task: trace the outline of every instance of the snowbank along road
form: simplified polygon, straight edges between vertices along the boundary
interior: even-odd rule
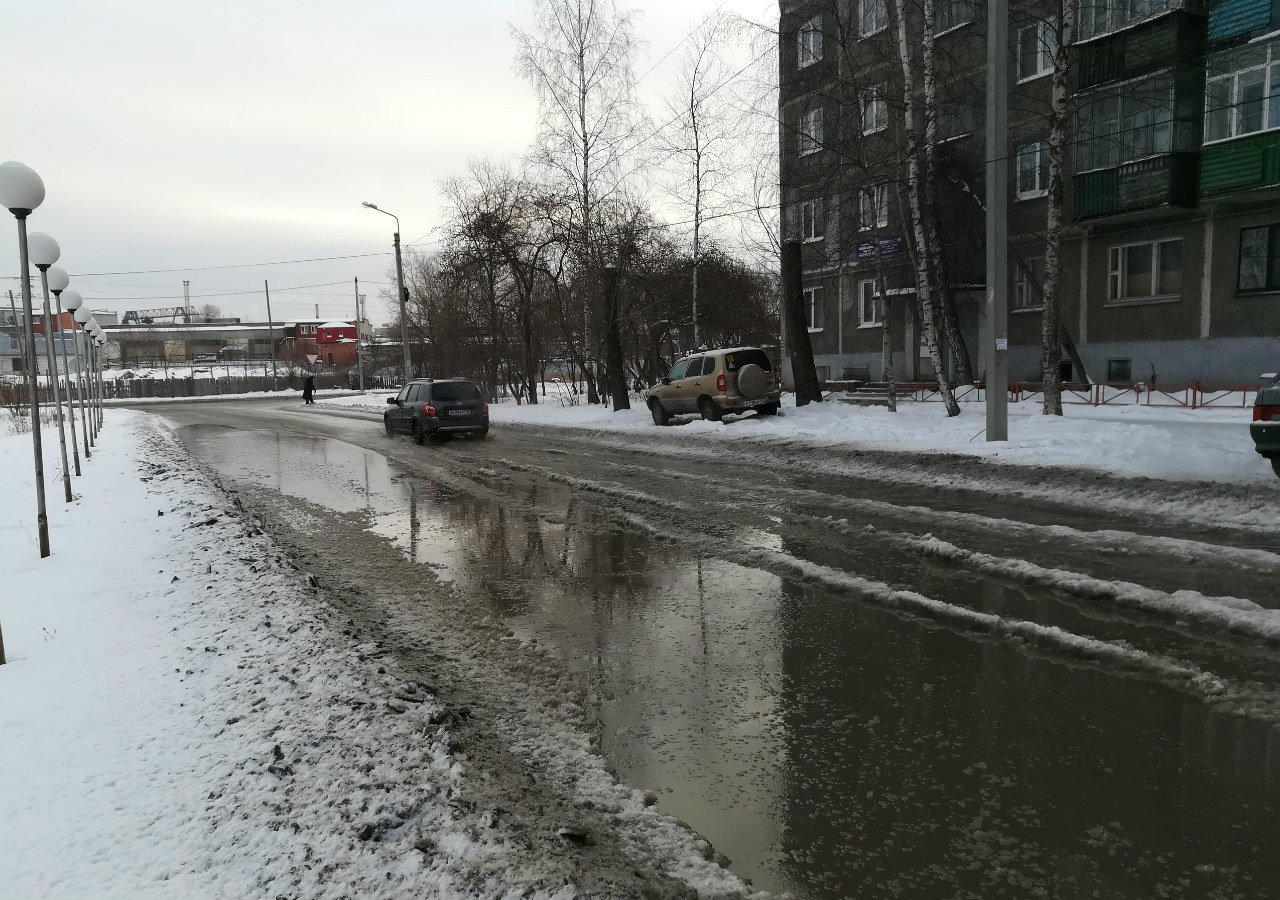
[[[985,464],[970,458],[704,441],[672,429],[643,434],[528,427],[498,429],[487,442],[453,441],[422,446],[383,437],[378,419],[266,402],[166,408],[162,413],[192,451],[320,581],[321,595],[359,642],[375,643],[400,670],[437,688],[441,701],[471,711],[452,736],[474,766],[467,803],[584,829],[611,860],[650,859],[651,892],[736,890],[727,872],[718,882],[681,850],[682,832],[610,778],[610,771],[707,838],[734,872],[762,889],[809,897],[1273,897],[1280,889],[1280,857],[1269,849],[1280,802],[1280,613],[1274,587],[1280,566],[1275,507],[1247,486],[1117,479],[1095,472]],[[533,827],[532,854],[562,850],[565,838]]]

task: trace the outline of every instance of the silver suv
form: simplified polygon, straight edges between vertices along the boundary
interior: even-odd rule
[[[781,389],[777,373],[766,352],[761,348],[748,347],[716,350],[689,355],[675,363],[668,375],[646,393],[646,401],[656,425],[668,425],[672,416],[697,412],[706,420],[717,421],[726,413],[743,412],[753,409],[761,416],[776,415],[780,408]]]

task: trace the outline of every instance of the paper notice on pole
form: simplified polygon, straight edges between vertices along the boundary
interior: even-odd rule
[[[1008,347],[1008,342],[1007,338],[996,338],[995,343],[995,349],[998,351],[1007,351]]]

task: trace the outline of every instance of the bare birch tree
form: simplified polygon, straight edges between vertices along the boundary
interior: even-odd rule
[[[704,221],[708,209],[715,209],[723,197],[722,188],[728,174],[728,122],[724,105],[715,98],[729,81],[730,74],[715,50],[727,38],[727,28],[722,20],[711,20],[694,33],[680,63],[671,94],[666,101],[671,120],[658,136],[657,147],[669,162],[674,184],[670,192],[678,207],[688,209],[691,215],[693,268],[691,289],[692,347],[699,347],[699,279]]]
[[[927,347],[948,416],[955,416],[961,413],[943,362],[937,309],[939,290],[937,256],[939,245],[937,236],[930,236],[924,208],[927,200],[924,194],[921,176],[921,120],[925,120],[926,143],[931,116],[922,116],[916,108],[915,77],[908,34],[907,11],[902,2],[891,4],[897,28],[897,54],[902,73],[902,109],[905,146],[907,211],[917,253],[917,273],[916,277],[918,309]],[[935,20],[933,0],[924,0],[924,31],[927,47],[925,55],[930,56]]]
[[[620,11],[613,0],[536,0],[534,31],[513,30],[518,43],[516,70],[533,88],[539,103],[539,127],[531,161],[546,172],[553,184],[572,197],[570,232],[573,258],[578,269],[598,281],[607,247],[598,219],[597,209],[621,190],[624,157],[631,151],[641,122],[635,98],[633,13]],[[578,299],[587,339],[583,341],[588,373],[589,402],[599,401],[591,364],[597,360],[601,315],[599,292],[584,282],[586,290]]]
[[[1077,12],[1075,3],[1068,1],[1061,4],[1057,25],[1058,39],[1053,58],[1048,144],[1049,162],[1049,193],[1046,223],[1045,276],[1041,330],[1042,349],[1043,415],[1062,415],[1061,350],[1063,331],[1061,320],[1061,254],[1065,221],[1065,154],[1070,135],[1070,93],[1068,51],[1075,38]]]

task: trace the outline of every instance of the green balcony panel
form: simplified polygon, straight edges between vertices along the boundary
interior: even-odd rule
[[[1194,154],[1176,153],[1143,160],[1076,176],[1073,181],[1075,197],[1075,219],[1080,220],[1118,213],[1131,212],[1167,206],[1195,207],[1197,200],[1197,161]]]
[[[1180,64],[1198,64],[1203,54],[1205,20],[1199,16],[1178,10],[1177,12],[1076,45],[1074,69],[1077,90],[1083,90],[1095,85],[1136,77],[1144,73]]]
[[[1280,130],[1204,147],[1201,156],[1201,192],[1207,196],[1214,196],[1280,184]]]
[[[1075,213],[1075,219],[1091,218],[1116,212],[1119,207],[1119,168],[1113,168],[1078,175],[1073,178]]]

